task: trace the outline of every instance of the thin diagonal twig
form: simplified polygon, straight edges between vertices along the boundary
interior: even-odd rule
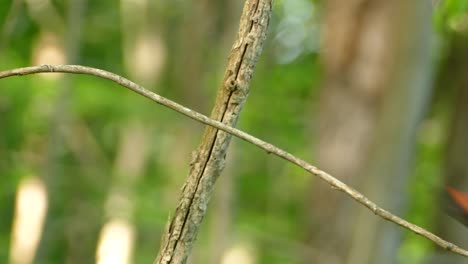
[[[361,193],[325,172],[301,159],[271,144],[242,131],[219,122],[170,100],[152,92],[123,77],[110,72],[99,69],[76,65],[42,65],[9,70],[0,72],[0,79],[12,76],[19,76],[39,73],[52,72],[56,72],[91,75],[110,80],[135,92],[159,104],[169,108],[199,122],[200,122],[233,135],[258,147],[270,153],[282,158],[300,167],[311,174],[316,176],[329,184],[333,188],[343,192],[359,203],[366,207],[380,217],[386,220],[394,223],[432,241],[437,245],[449,251],[468,258],[468,251],[439,237],[423,228],[409,222],[380,207]]]

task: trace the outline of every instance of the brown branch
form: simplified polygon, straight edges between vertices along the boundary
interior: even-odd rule
[[[275,146],[242,131],[217,121],[154,93],[134,83],[123,77],[103,70],[77,65],[42,65],[38,66],[19,68],[0,72],[0,79],[12,76],[19,76],[39,73],[56,72],[91,75],[110,80],[135,92],[159,104],[169,108],[190,118],[233,135],[258,147],[266,151],[284,159],[302,168],[311,174],[320,178],[334,188],[343,192],[359,203],[363,205],[379,216],[402,227],[422,236],[432,241],[439,246],[447,250],[468,258],[468,252],[456,245],[445,240],[426,230],[403,219],[385,210],[377,205],[359,192],[325,172],[317,168],[303,160]]]
[[[200,226],[205,215],[215,182],[224,168],[226,154],[232,135],[207,126],[200,145],[193,155],[188,176],[183,186],[179,204],[163,235],[159,252],[154,264],[174,264],[185,263],[189,255]],[[211,118],[231,127],[235,126],[248,94],[250,83],[257,61],[262,50],[268,27],[272,6],[272,0],[246,0],[244,6],[240,20],[239,30],[230,54],[221,86],[218,91],[215,104],[211,114]]]
[[[232,135],[207,126],[200,145],[194,154],[191,162],[189,174],[183,186],[178,206],[173,217],[163,235],[159,253],[154,264],[172,264],[185,263],[188,257],[202,221],[205,215],[215,182],[224,168],[226,154]],[[218,93],[214,107],[212,111],[211,118],[233,127],[235,126],[248,94],[251,79],[265,40],[271,14],[272,0],[246,0],[242,14],[238,33],[230,54],[221,86]]]

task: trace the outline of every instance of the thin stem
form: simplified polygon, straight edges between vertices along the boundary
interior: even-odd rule
[[[42,65],[9,70],[0,72],[0,79],[12,76],[19,76],[39,73],[56,72],[91,75],[110,80],[135,92],[157,103],[167,107],[188,117],[195,120],[233,135],[250,143],[266,151],[295,164],[311,174],[316,176],[329,184],[333,188],[343,192],[359,203],[366,207],[377,215],[386,220],[401,226],[432,241],[437,245],[447,250],[462,256],[468,257],[468,251],[463,249],[456,245],[443,239],[432,233],[395,215],[388,211],[380,207],[365,196],[356,190],[330,175],[301,159],[271,144],[235,128],[228,126],[161,96],[152,92],[121,76],[99,69],[76,65]]]

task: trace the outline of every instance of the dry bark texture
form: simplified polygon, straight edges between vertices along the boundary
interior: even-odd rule
[[[207,206],[210,199],[214,184],[224,167],[226,153],[231,136],[212,127],[207,127],[198,150],[194,153],[188,178],[182,189],[182,194],[175,214],[168,224],[163,236],[159,254],[154,263],[185,263],[189,254],[201,223],[206,213]],[[262,49],[268,27],[272,5],[272,0],[246,0],[240,22],[240,26],[237,38],[232,48],[223,80],[216,99],[215,105],[212,111],[211,118],[230,126],[235,126],[240,113],[248,94],[250,82],[257,61]]]

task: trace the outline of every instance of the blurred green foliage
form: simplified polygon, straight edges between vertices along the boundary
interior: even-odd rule
[[[7,263],[16,189],[21,178],[34,174],[39,176],[54,167],[56,176],[49,185],[51,194],[45,238],[38,252],[40,263],[64,263],[71,248],[66,228],[71,218],[80,216],[76,210],[80,206],[91,207],[89,218],[81,221],[96,221],[90,229],[95,232],[82,240],[88,249],[95,249],[100,225],[105,222],[104,201],[111,184],[121,131],[131,121],[136,120],[144,124],[150,135],[148,158],[142,178],[135,186],[133,219],[137,232],[134,263],[151,263],[155,255],[160,235],[168,216],[175,206],[178,192],[188,169],[191,151],[199,140],[204,127],[109,82],[88,76],[66,76],[47,80],[39,76],[14,77],[0,80],[0,263]],[[268,41],[255,73],[249,98],[241,116],[238,127],[312,162],[321,76],[321,66],[318,59],[319,19],[321,10],[311,1],[277,1]],[[296,256],[303,238],[305,195],[310,176],[297,168],[263,152],[248,144],[235,139],[232,154],[236,164],[234,173],[232,228],[228,233],[230,242],[238,242],[246,237],[258,245],[258,263],[300,263]],[[77,63],[104,69],[127,76],[123,53],[121,17],[117,1],[86,1],[86,9],[79,46]],[[411,191],[410,220],[427,228],[433,224],[428,214],[434,214],[434,196],[429,193],[440,184],[440,173],[447,116],[436,111],[430,118],[418,142],[418,152]],[[170,69],[192,70],[179,57],[177,47],[190,48],[190,37],[180,34],[191,11],[188,1],[155,1],[148,6],[148,13],[157,14],[158,18],[151,18],[149,25],[157,25],[167,48],[167,62],[161,78],[149,88],[182,103],[190,101],[190,93],[177,85],[184,76],[178,76]],[[0,29],[2,33],[0,41],[0,66],[2,70],[34,64],[34,48],[44,28],[32,17],[25,3],[13,17],[9,16],[11,1],[4,1],[0,6]],[[53,131],[58,130],[54,118],[62,90],[69,88],[64,125],[84,124],[89,130],[104,158],[97,163],[83,164],[63,138],[57,141],[58,146],[51,146]],[[199,89],[207,93],[199,101],[199,111],[209,112],[229,48],[222,37],[215,38],[226,29],[215,28],[201,46],[202,58]],[[451,31],[458,29],[460,24],[467,23],[468,0],[445,0],[438,5],[434,15],[435,26],[441,34],[437,35],[442,42],[450,39]],[[402,259],[411,260],[405,263],[418,263],[433,246],[425,240],[409,234],[401,251]],[[205,263],[214,242],[210,240],[210,223],[216,221],[214,213],[208,209],[209,213],[195,247],[201,263]],[[52,5],[63,21],[67,20],[67,1],[51,1]],[[189,151],[182,153],[177,166],[170,164],[169,152],[175,148]],[[281,42],[282,33],[296,38],[294,45]],[[190,131],[188,140],[181,142],[179,130]],[[11,32],[5,29],[9,22],[14,26]],[[94,251],[88,251],[90,260],[94,258]],[[299,16],[302,20],[290,22]],[[52,155],[51,148],[57,149]],[[93,158],[97,153],[89,153]]]
[[[455,31],[456,32],[466,32],[466,28],[468,27],[468,2],[463,0],[445,0],[441,1],[437,1],[437,7],[435,10],[434,19],[436,28],[439,32],[443,32],[448,33]]]

